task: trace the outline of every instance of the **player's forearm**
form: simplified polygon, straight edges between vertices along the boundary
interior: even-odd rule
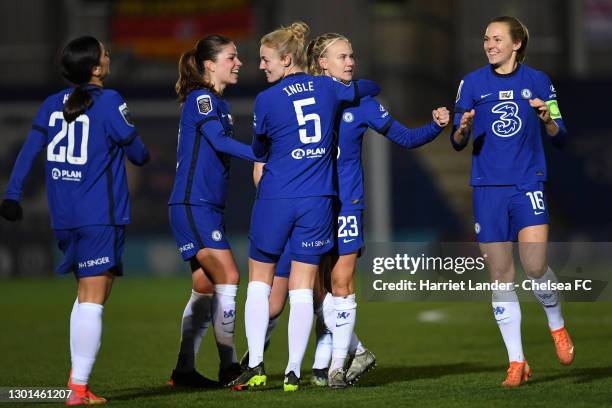
[[[463,132],[459,126],[454,126],[450,136],[451,144],[455,150],[459,151],[466,147],[469,137],[469,133]]]
[[[130,162],[138,166],[142,166],[150,161],[150,155],[148,150],[138,135],[131,141],[131,143],[125,146],[124,149],[128,158]]]
[[[393,122],[385,135],[388,138],[399,145],[408,148],[415,148],[423,145],[435,139],[440,134],[443,129],[433,122],[427,125],[415,129],[408,128],[397,122]]]
[[[45,136],[38,131],[33,129],[28,136],[17,158],[10,177],[5,194],[5,198],[20,201],[23,188],[26,179],[30,171],[37,156],[43,148],[46,140]]]
[[[551,141],[554,145],[558,147],[562,147],[565,145],[567,136],[567,131],[562,120],[556,119],[551,121],[554,125],[550,124],[550,125],[545,124],[545,128],[547,133],[550,137]]]

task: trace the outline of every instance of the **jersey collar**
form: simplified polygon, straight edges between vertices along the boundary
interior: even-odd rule
[[[493,65],[489,65],[490,68],[492,73],[496,76],[502,78],[508,78],[513,76],[517,74],[521,68],[522,66],[522,64],[521,63],[517,63],[517,65],[516,69],[511,72],[507,74],[501,74],[495,71]]]

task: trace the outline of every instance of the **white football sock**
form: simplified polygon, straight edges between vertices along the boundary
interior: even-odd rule
[[[514,289],[506,291],[493,291],[492,296],[492,304],[494,317],[498,325],[507,349],[509,361],[516,361],[520,362],[524,361],[521,334],[521,310],[517,295]]]
[[[321,307],[322,314],[325,325],[333,334],[335,326],[335,309],[333,297],[331,293],[327,293],[324,298]]]
[[[214,286],[214,294],[212,304],[212,319],[217,346],[220,358],[220,366],[224,369],[237,362],[237,360],[234,343],[234,331],[236,315],[236,306],[235,299],[238,288],[238,285],[228,284],[219,284]]]
[[[76,328],[75,328],[77,312],[79,303],[78,296],[77,297],[73,305],[73,306],[70,317],[70,333],[71,333],[75,332]],[[74,347],[72,343],[72,335],[70,335],[70,342],[71,358],[71,362],[73,358],[73,355],[72,355]]]
[[[349,348],[349,354],[360,354],[367,350],[366,349],[355,333],[356,332],[353,332],[351,338]]]
[[[271,286],[264,282],[258,281],[252,281],[248,283],[247,296],[245,307],[245,329],[247,338],[249,353],[249,367],[253,368],[263,362],[264,347],[267,328],[269,321],[269,298],[271,290]]]
[[[561,304],[558,291],[535,288],[534,287],[533,292],[535,296],[542,305],[547,317],[550,330],[556,330],[564,327],[564,321],[561,310]],[[558,280],[555,274],[549,266],[546,273],[541,278],[531,278],[531,280],[539,285],[544,285],[549,283],[557,283]]]
[[[102,331],[102,325],[103,305],[84,302],[78,305],[74,319],[74,324],[70,334],[71,343],[72,367],[72,382],[75,384],[87,384],[96,359],[97,353],[100,347]]]
[[[344,297],[333,297],[335,313],[335,326],[333,330],[333,348],[332,361],[330,370],[343,368],[348,352],[349,347],[355,324],[356,308],[355,293]]]
[[[327,369],[329,366],[332,353],[332,349],[333,345],[331,331],[324,325],[323,318],[322,308],[319,308],[315,313],[317,317],[315,328],[316,336],[316,346],[313,369]]]
[[[187,372],[195,370],[195,357],[197,354],[204,336],[208,328],[211,318],[212,294],[203,294],[192,290],[191,296],[186,305],[182,316],[180,348],[176,367],[176,371]]]
[[[266,332],[265,343],[269,342],[273,331],[277,325],[280,318],[280,315],[269,320],[268,326]]]
[[[314,312],[313,311],[313,289],[296,289],[289,291],[289,296],[290,310],[288,326],[289,356],[289,361],[285,373],[286,375],[292,370],[300,379],[300,373],[301,365],[308,343],[310,332],[312,328]]]

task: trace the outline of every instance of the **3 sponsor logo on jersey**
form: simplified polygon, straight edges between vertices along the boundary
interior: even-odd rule
[[[343,117],[343,121],[347,123],[350,123],[354,121],[354,115],[350,112],[346,112],[341,116]]]
[[[78,267],[81,268],[90,268],[90,267],[102,265],[110,263],[110,258],[108,257],[99,257],[101,258],[92,259],[78,263]]]
[[[52,168],[51,172],[51,176],[53,180],[76,181],[81,181],[82,175],[81,171],[61,169],[56,168]]]
[[[513,90],[507,90],[505,91],[499,91],[499,99],[502,100],[512,100],[513,98]]]
[[[213,240],[213,241],[217,242],[221,241],[221,240],[223,236],[220,230],[214,230],[211,235],[211,237]]]
[[[303,249],[304,248],[318,248],[323,246],[328,245],[331,243],[331,239],[324,239],[322,240],[306,241],[302,241],[301,245]]]
[[[521,90],[521,94],[522,98],[527,99],[531,99],[532,97],[532,93],[530,89],[526,88],[525,88]]]
[[[186,251],[191,250],[195,248],[195,245],[192,243],[187,243],[189,244],[182,245],[182,246],[178,248],[180,254]]]
[[[326,153],[326,148],[322,148],[306,149],[298,148],[291,151],[291,156],[295,159],[300,160],[304,158],[310,159],[323,157]]]

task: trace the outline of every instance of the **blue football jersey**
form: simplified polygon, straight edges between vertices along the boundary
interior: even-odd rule
[[[492,185],[516,185],[546,180],[547,175],[545,159],[542,142],[542,137],[550,138],[545,131],[544,125],[533,108],[529,104],[528,99],[540,98],[549,106],[551,117],[559,125],[561,133],[565,134],[565,129],[556,99],[556,91],[547,75],[521,63],[511,74],[497,74],[490,64],[466,75],[460,83],[456,101],[453,134],[459,123],[463,112],[475,109],[475,114],[472,131],[473,137],[473,151],[471,185],[475,186]]]
[[[206,89],[198,89],[191,92],[187,97],[182,107],[177,147],[177,165],[174,186],[168,204],[183,204],[200,205],[209,204],[224,207],[226,200],[230,167],[230,155],[252,161],[256,160],[250,145],[241,143],[233,138],[233,123],[228,103],[223,99]]]
[[[336,114],[340,103],[357,101],[360,93],[375,96],[379,90],[378,86],[370,81],[360,81],[349,83],[338,82],[329,77],[296,73],[286,77],[270,88],[258,94],[255,103],[253,150],[258,156],[267,155],[262,177],[259,184],[257,196],[263,199],[292,198],[335,195],[336,191],[333,180],[332,152],[333,137]]]
[[[338,179],[338,193],[342,211],[364,209],[365,205],[364,194],[364,174],[362,166],[362,148],[363,136],[367,129],[370,128],[383,135],[395,143],[403,147],[412,148],[420,146],[434,139],[443,129],[433,122],[420,128],[412,129],[407,128],[395,121],[384,107],[374,98],[367,96],[360,99],[359,105],[348,107],[339,114],[338,133],[337,175]]]
[[[63,106],[73,89],[66,89],[47,98],[36,115],[30,132],[18,156],[6,190],[5,198],[19,201],[25,180],[38,153],[46,147],[46,182],[52,229],[67,229],[91,225],[124,225],[130,222],[130,205],[124,161],[124,155],[139,166],[149,160],[149,153],[138,136],[125,101],[116,91],[89,85],[85,87],[92,96],[93,103],[86,112],[69,124],[63,118]]]

